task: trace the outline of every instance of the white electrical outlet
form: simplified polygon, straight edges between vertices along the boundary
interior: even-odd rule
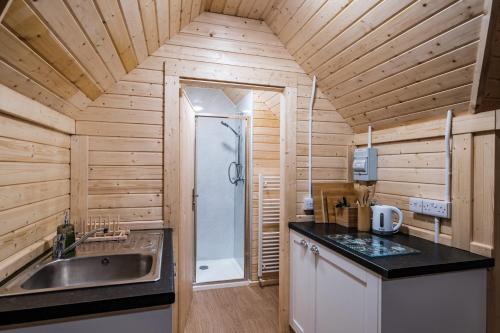
[[[422,212],[423,214],[432,216],[445,218],[449,218],[451,214],[451,203],[449,202],[442,201],[438,200],[434,200],[424,199],[421,201],[423,202],[422,207]]]
[[[410,198],[409,201],[409,210],[416,213],[422,214],[423,212],[423,200],[420,198]]]

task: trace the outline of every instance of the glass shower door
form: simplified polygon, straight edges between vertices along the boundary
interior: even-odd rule
[[[202,283],[243,279],[244,275],[245,211],[245,154],[244,150],[245,132],[242,120],[222,117],[206,116],[196,116],[196,193],[197,197],[196,208],[196,283]]]

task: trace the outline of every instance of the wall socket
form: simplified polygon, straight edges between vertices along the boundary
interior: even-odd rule
[[[409,203],[409,207],[410,211],[421,214],[438,217],[445,218],[451,218],[451,202],[447,202],[439,200],[434,200],[418,198],[410,198]]]
[[[419,198],[410,198],[409,201],[409,207],[410,211],[421,214],[423,213],[423,199]]]

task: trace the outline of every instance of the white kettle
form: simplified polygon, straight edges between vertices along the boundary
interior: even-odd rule
[[[371,207],[373,212],[372,225],[372,231],[377,234],[384,235],[394,234],[398,232],[403,222],[403,215],[400,209],[396,207],[392,206],[384,205],[376,205]],[[397,213],[399,219],[396,224],[393,223],[392,214]]]

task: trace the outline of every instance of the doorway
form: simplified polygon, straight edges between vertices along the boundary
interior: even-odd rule
[[[241,103],[234,103],[221,89],[186,87],[185,93],[195,112],[195,185],[194,189],[195,209],[195,242],[194,275],[193,282],[198,285],[243,280],[246,276],[245,268],[246,212],[247,190],[246,169],[246,117],[242,110],[247,99],[243,97]]]
[[[296,166],[295,159],[296,153],[297,87],[274,87],[250,85],[238,83],[225,83],[199,80],[165,75],[165,120],[164,141],[165,151],[169,153],[164,155],[165,164],[170,166],[165,174],[164,190],[165,220],[174,230],[174,254],[178,262],[178,279],[176,279],[176,291],[179,296],[179,302],[174,305],[174,309],[177,313],[179,327],[184,327],[192,297],[193,286],[192,282],[193,272],[187,266],[194,268],[195,255],[187,256],[190,248],[194,248],[194,237],[189,237],[188,231],[194,224],[189,216],[183,216],[184,207],[191,206],[192,202],[191,188],[183,192],[185,172],[181,162],[184,149],[182,145],[179,152],[179,139],[182,143],[182,126],[179,134],[179,119],[182,125],[182,117],[178,117],[181,110],[179,106],[180,98],[179,89],[188,85],[203,87],[234,87],[259,91],[274,91],[280,93],[279,121],[280,125],[279,145],[280,155],[280,195],[281,199],[280,212],[280,250],[279,261],[284,264],[280,268],[279,301],[279,321],[280,331],[285,331],[288,327],[288,282],[286,278],[288,274],[288,243],[289,231],[287,225],[287,221],[296,215]],[[245,266],[254,264],[254,260],[247,260]],[[180,151],[181,159],[172,158],[172,153],[175,157]],[[247,213],[253,211],[247,207]],[[248,193],[246,198],[253,198]],[[253,187],[248,185],[249,192]],[[246,272],[251,270],[246,266]],[[193,115],[193,129],[195,120]],[[248,252],[245,257],[249,258]]]

